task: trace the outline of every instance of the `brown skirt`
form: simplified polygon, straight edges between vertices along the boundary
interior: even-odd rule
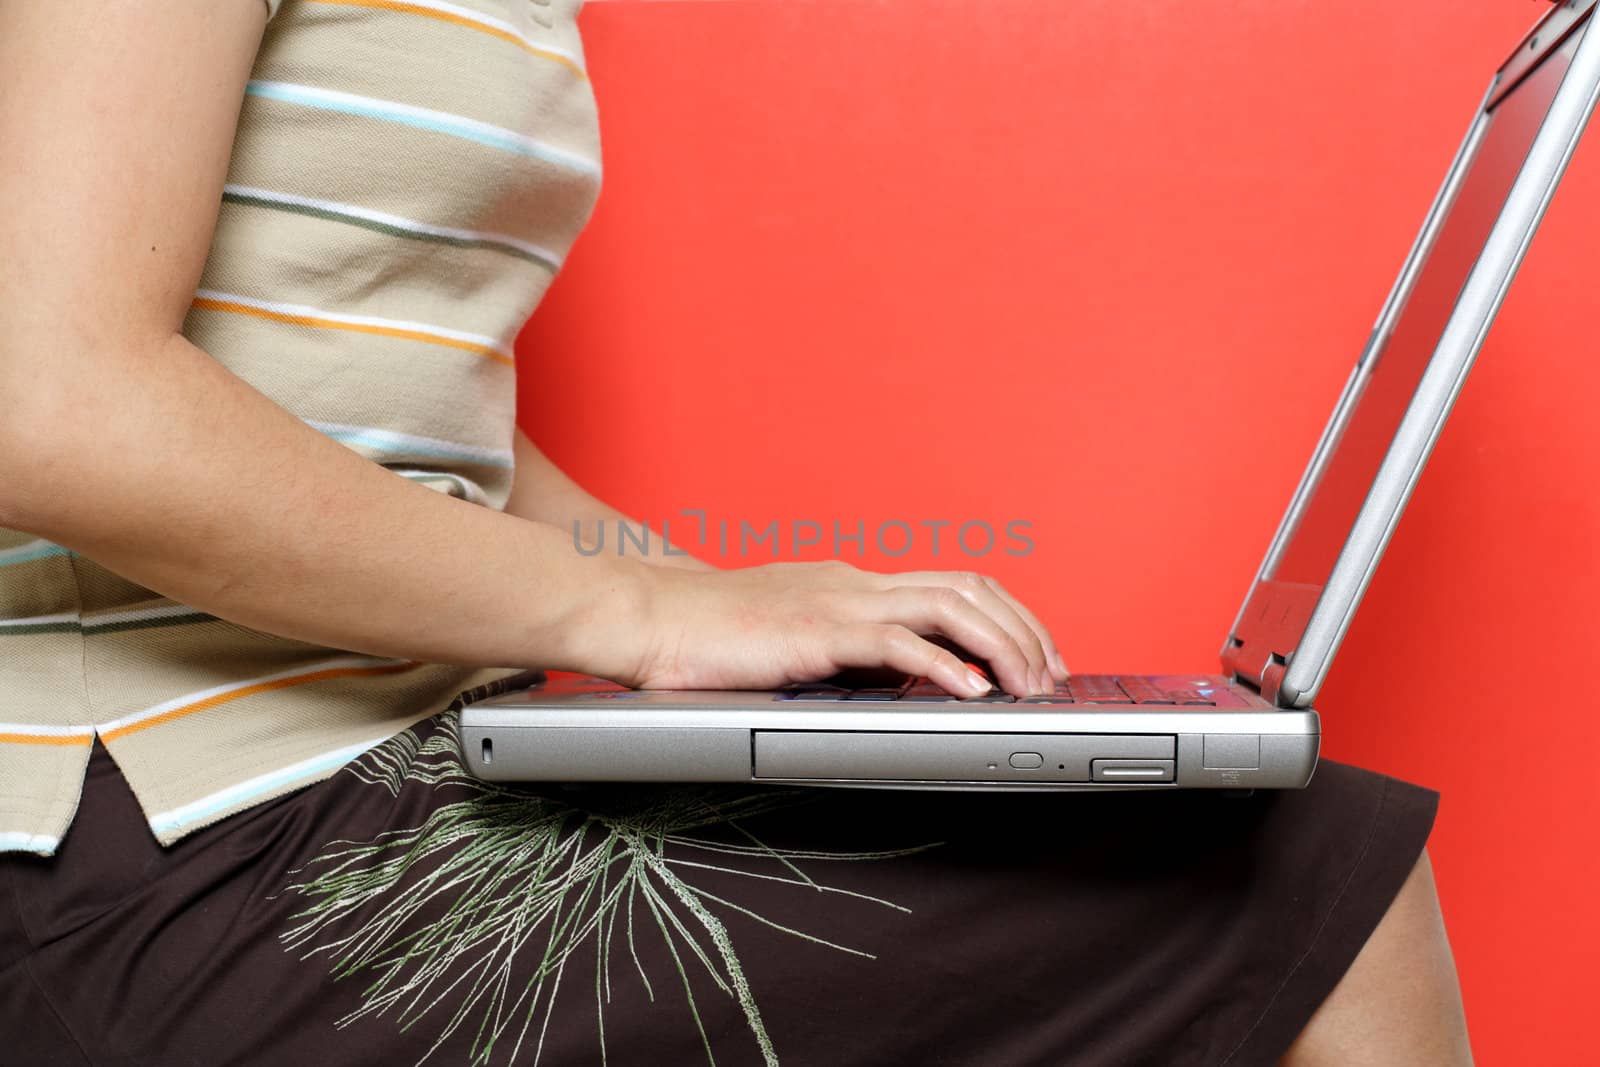
[[[398,736],[322,783],[244,812],[164,850],[155,843],[110,756],[96,746],[79,815],[56,858],[0,855],[0,1065],[181,1065],[632,1064],[1274,1064],[1352,962],[1420,855],[1438,802],[1430,791],[1335,763],[1324,763],[1307,791],[1235,797],[1203,793],[981,795],[677,786],[508,789],[470,780],[455,753],[455,718],[447,714]]]

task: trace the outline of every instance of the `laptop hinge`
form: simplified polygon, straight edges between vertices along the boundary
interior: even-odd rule
[[[1267,661],[1259,671],[1259,682],[1256,673],[1242,668],[1238,655],[1224,656],[1224,670],[1231,678],[1234,683],[1259,695],[1265,700],[1275,705],[1279,704],[1282,683],[1287,673],[1287,663],[1284,657],[1276,653],[1269,653]],[[1236,648],[1228,650],[1236,653]]]
[[[1262,671],[1260,691],[1262,698],[1271,704],[1280,705],[1281,686],[1287,671],[1286,659],[1273,652]]]
[[[1322,593],[1322,586],[1266,579],[1257,580],[1221,653],[1225,673],[1253,680],[1264,699],[1281,706],[1281,690],[1287,679],[1288,661],[1294,654]]]

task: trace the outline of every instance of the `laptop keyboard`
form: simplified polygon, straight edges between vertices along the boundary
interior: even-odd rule
[[[825,683],[805,683],[791,686],[779,692],[779,698],[788,700],[982,704],[997,703],[1068,705],[1216,706],[1213,689],[1170,684],[1166,679],[1147,676],[1076,675],[1057,687],[1054,695],[1018,698],[994,688],[986,695],[969,698],[957,698],[925,679],[907,678],[898,684],[855,688]]]

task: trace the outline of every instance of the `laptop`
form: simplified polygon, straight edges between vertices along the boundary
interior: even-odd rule
[[[1224,641],[1218,675],[1075,676],[1053,695],[1019,700],[1001,692],[960,700],[917,678],[859,686],[841,678],[773,691],[635,691],[596,678],[566,677],[540,681],[463,708],[461,738],[466,764],[481,778],[500,781],[731,782],[918,789],[1051,790],[1183,788],[1299,788],[1309,783],[1319,755],[1320,723],[1313,702],[1398,519],[1596,103],[1600,85],[1600,31],[1588,32],[1597,0],[1572,0],[1549,11],[1496,73]]]

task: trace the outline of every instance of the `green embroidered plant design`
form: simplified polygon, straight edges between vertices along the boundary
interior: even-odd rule
[[[693,787],[604,791],[604,810],[592,810],[471,777],[459,760],[458,721],[451,712],[425,742],[409,730],[367,754],[349,768],[361,779],[397,795],[406,782],[458,788],[464,796],[436,807],[421,827],[390,831],[368,842],[333,842],[288,887],[311,901],[281,938],[286,947],[331,958],[334,977],[367,976],[361,1007],[340,1022],[393,1013],[402,1030],[421,1029],[426,1018],[439,1030],[418,1063],[464,1026],[474,1027],[471,1065],[485,1067],[509,1043],[506,1063],[516,1062],[537,1020],[532,1062],[537,1065],[566,966],[581,949],[596,953],[594,997],[601,1063],[605,1063],[605,1016],[620,939],[651,1001],[656,991],[638,954],[640,930],[653,926],[667,947],[709,1062],[716,1063],[689,978],[703,969],[718,991],[737,1000],[766,1064],[779,1061],[720,910],[736,912],[791,936],[871,959],[870,954],[782,925],[691,882],[696,871],[718,872],[854,897],[902,912],[908,910],[883,899],[819,883],[801,869],[800,862],[882,860],[936,846],[870,852],[808,851],[770,848],[742,827],[744,819],[814,801],[808,790],[757,791],[742,787]]]

